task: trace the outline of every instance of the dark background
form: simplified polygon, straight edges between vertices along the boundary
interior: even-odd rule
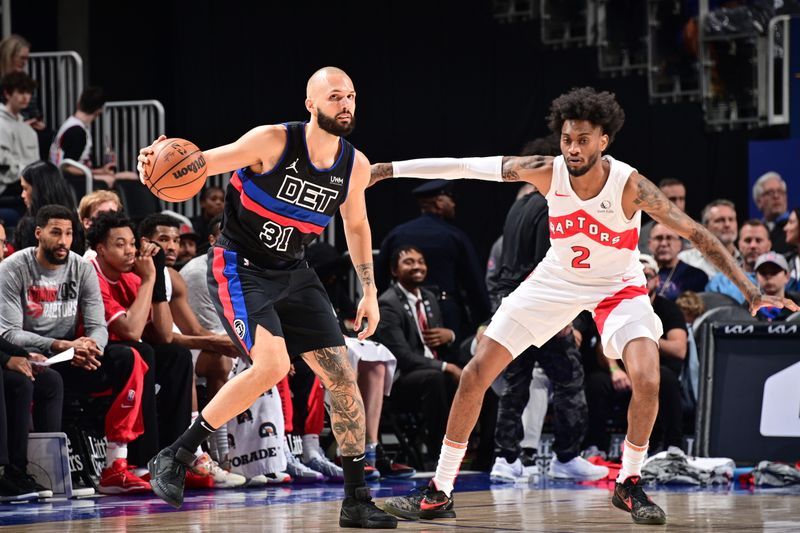
[[[698,103],[652,104],[648,98],[646,77],[602,78],[597,73],[596,48],[549,50],[540,45],[538,20],[508,24],[493,20],[490,1],[283,2],[120,2],[44,0],[14,3],[12,29],[32,41],[34,51],[76,49],[83,55],[89,83],[104,86],[110,100],[157,98],[166,106],[167,135],[191,139],[204,149],[229,142],[256,125],[308,118],[303,104],[307,77],[317,68],[330,64],[344,68],[353,78],[358,94],[357,127],[350,140],[374,162],[420,157],[516,154],[526,141],[547,133],[544,117],[553,98],[575,86],[589,85],[614,92],[627,114],[627,122],[608,152],[655,181],[673,176],[687,183],[687,211],[696,218],[706,202],[722,196],[735,202],[743,219],[747,197],[747,139],[766,136],[767,131],[707,132]],[[483,260],[502,229],[503,219],[518,186],[464,181],[457,184],[458,223],[473,239]],[[393,226],[416,216],[417,210],[408,192],[416,184],[412,179],[379,184],[367,192],[375,248]]]

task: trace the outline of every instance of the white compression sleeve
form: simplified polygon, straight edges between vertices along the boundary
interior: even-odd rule
[[[474,179],[492,181],[502,181],[502,162],[503,156],[495,156],[491,157],[451,158],[432,158],[393,162],[393,177],[410,177],[426,179]]]

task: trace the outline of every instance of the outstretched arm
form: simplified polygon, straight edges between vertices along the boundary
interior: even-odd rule
[[[356,160],[352,171],[347,200],[340,206],[340,211],[344,224],[344,231],[351,259],[361,284],[364,295],[358,305],[354,329],[358,331],[364,318],[368,321],[367,328],[359,333],[358,338],[363,340],[372,335],[376,329],[379,319],[379,312],[377,298],[377,290],[374,279],[371,233],[367,213],[365,198],[365,190],[368,185],[370,177],[370,168],[368,159],[360,152],[356,152]]]
[[[511,156],[477,157],[471,158],[439,158],[419,159],[389,163],[380,163],[372,165],[369,186],[388,178],[397,177],[412,177],[426,179],[474,179],[490,181],[519,182],[523,181],[533,184],[544,194],[548,192],[552,173],[553,157],[532,155],[519,157]]]
[[[760,307],[786,307],[794,311],[800,309],[793,301],[761,294],[760,290],[750,281],[718,239],[703,226],[692,219],[671,202],[667,198],[657,186],[640,174],[634,172],[629,178],[623,194],[623,206],[626,216],[630,217],[635,211],[640,209],[646,212],[656,221],[670,228],[681,236],[690,240],[704,256],[736,285],[748,301],[751,312],[754,316]]]

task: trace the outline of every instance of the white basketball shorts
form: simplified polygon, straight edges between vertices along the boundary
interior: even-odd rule
[[[558,265],[549,264],[546,260],[541,262],[531,275],[514,291],[504,299],[484,334],[507,348],[514,359],[531,345],[539,347],[570,323],[583,310],[591,311],[600,334],[604,354],[610,358],[621,358],[623,350],[629,341],[643,337],[651,339],[657,343],[664,331],[661,322],[654,312],[644,284],[644,275],[628,283],[605,279],[581,278],[570,273]]]

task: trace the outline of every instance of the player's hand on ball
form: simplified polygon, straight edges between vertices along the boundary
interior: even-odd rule
[[[800,310],[800,307],[791,299],[760,294],[751,300],[750,305],[750,311],[752,316],[755,316],[760,308],[767,307],[785,308],[791,311],[796,312]]]
[[[375,331],[380,317],[377,299],[377,295],[363,296],[359,303],[354,325],[354,331],[358,332],[358,339],[362,341],[371,336]],[[362,321],[367,318],[367,327],[361,331]]]
[[[145,166],[152,166],[152,157],[154,153],[154,146],[161,141],[167,138],[165,135],[161,135],[148,146],[141,149],[137,158],[137,168],[139,175],[140,183],[145,184]]]

